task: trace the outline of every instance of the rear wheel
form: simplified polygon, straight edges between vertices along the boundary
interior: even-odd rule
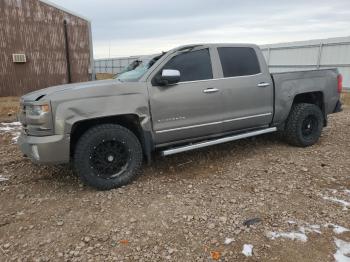
[[[323,114],[321,110],[317,105],[305,103],[302,103],[293,105],[289,116],[287,120],[284,132],[284,136],[289,143],[293,145],[303,147],[310,146],[314,144],[318,141],[321,134],[324,123],[324,118]]]
[[[132,181],[137,174],[142,163],[142,149],[139,140],[130,130],[118,125],[109,124],[105,124],[94,127],[89,130],[81,137],[76,146],[74,157],[74,166],[81,180],[86,184],[100,190],[107,190],[125,185]]]

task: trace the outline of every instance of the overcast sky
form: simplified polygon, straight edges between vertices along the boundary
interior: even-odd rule
[[[230,0],[211,1],[207,0],[62,0],[50,0],[55,3],[90,19],[92,23],[94,51],[95,58],[113,57],[159,53],[183,44],[213,42],[245,42],[261,44],[344,36],[350,36],[350,0],[287,0],[246,0],[242,1]]]

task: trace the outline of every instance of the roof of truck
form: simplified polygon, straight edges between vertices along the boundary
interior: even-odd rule
[[[193,48],[204,46],[209,47],[246,47],[259,48],[258,45],[249,43],[200,43],[196,44],[189,44],[177,47],[169,51],[179,51],[188,49]]]

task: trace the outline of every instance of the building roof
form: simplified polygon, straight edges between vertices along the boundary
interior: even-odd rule
[[[330,38],[320,39],[316,39],[304,41],[297,41],[280,43],[270,44],[260,45],[261,50],[262,49],[288,47],[308,46],[311,46],[320,45],[321,43],[326,45],[344,43],[350,43],[350,36],[347,36],[343,37]]]
[[[51,2],[52,1],[44,0],[38,0],[41,2],[45,4],[53,7],[59,9],[64,12],[80,18],[82,19],[90,22],[90,19],[83,16],[67,9],[56,4]]]

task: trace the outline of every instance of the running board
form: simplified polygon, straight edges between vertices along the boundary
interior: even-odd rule
[[[268,128],[260,130],[245,133],[227,137],[217,139],[208,141],[202,142],[197,143],[169,149],[160,152],[162,156],[166,156],[175,154],[187,151],[193,150],[223,143],[238,140],[245,138],[256,136],[277,131],[277,127],[271,127],[273,128]]]

